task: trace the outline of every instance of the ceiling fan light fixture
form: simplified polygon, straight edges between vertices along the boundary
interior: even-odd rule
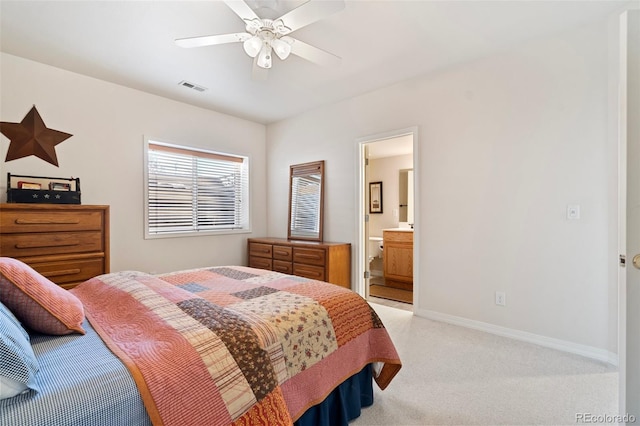
[[[247,55],[253,58],[253,76],[266,74],[263,70],[271,68],[272,64],[272,56],[274,52],[281,60],[285,60],[292,54],[320,65],[333,66],[338,64],[341,58],[287,35],[345,8],[345,0],[303,0],[302,4],[274,19],[268,18],[260,18],[249,4],[255,5],[266,2],[278,3],[284,0],[222,0],[244,23],[246,32],[242,33],[220,34],[176,39],[175,43],[182,47],[196,47],[241,42]]]
[[[285,60],[290,54],[292,49],[291,45],[288,41],[283,40],[284,37],[280,39],[274,39],[271,43],[272,47],[276,54],[281,60]]]
[[[265,43],[263,47],[260,51],[258,55],[256,64],[260,67],[267,69],[271,68],[272,64],[272,48],[270,44]]]
[[[243,47],[245,51],[249,56],[253,58],[257,56],[260,52],[263,47],[263,43],[261,39],[257,36],[253,36],[243,42]]]

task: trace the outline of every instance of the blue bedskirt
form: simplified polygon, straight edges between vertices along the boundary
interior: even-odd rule
[[[321,403],[308,409],[294,424],[296,426],[346,426],[348,422],[360,416],[362,407],[373,405],[372,365],[367,365],[364,369],[341,384]]]

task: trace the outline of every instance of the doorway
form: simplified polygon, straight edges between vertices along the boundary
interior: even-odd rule
[[[419,205],[416,187],[418,173],[416,161],[417,135],[417,128],[409,128],[357,139],[359,206],[357,220],[358,237],[356,279],[355,290],[365,298],[374,297],[388,305],[413,310],[418,299],[418,270],[417,265],[418,239],[413,237],[418,234],[419,226],[416,213]]]

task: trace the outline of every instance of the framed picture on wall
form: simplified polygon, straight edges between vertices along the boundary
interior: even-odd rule
[[[371,182],[369,185],[369,213],[383,213],[383,197],[382,182]]]

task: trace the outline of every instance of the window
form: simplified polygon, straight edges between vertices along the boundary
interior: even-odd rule
[[[145,237],[150,238],[185,235],[239,232],[249,232],[248,157],[199,150],[147,140],[146,146],[145,219]]]

